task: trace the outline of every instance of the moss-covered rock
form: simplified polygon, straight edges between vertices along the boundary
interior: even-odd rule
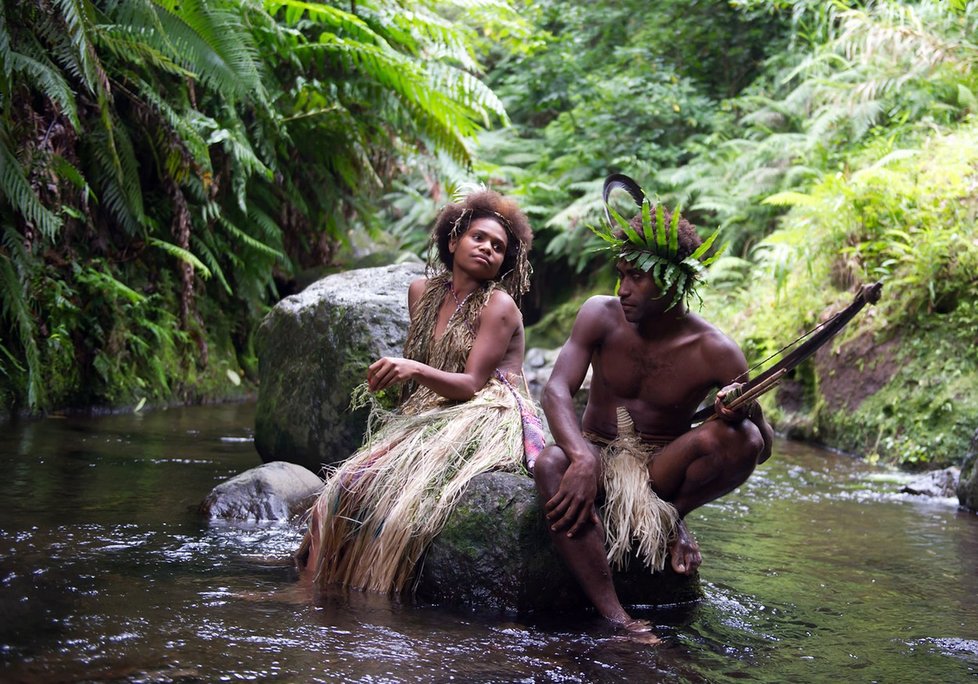
[[[441,533],[430,546],[418,575],[416,593],[417,599],[437,603],[521,613],[581,610],[590,604],[554,549],[545,525],[533,482],[529,477],[505,473],[484,473],[472,481]],[[680,576],[669,570],[652,575],[637,559],[632,559],[627,572],[615,573],[615,584],[622,601],[627,604],[656,605],[696,600],[702,596],[698,577]]]
[[[324,465],[344,459],[360,445],[366,424],[367,410],[349,411],[351,391],[365,380],[368,365],[381,356],[401,354],[409,323],[406,302],[408,284],[423,273],[422,265],[414,263],[350,271],[323,278],[299,293],[280,301],[264,319],[258,332],[259,392],[256,412],[255,445],[264,462],[280,460],[303,465],[316,473]]]

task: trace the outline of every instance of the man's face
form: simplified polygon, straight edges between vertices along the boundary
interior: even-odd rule
[[[626,260],[620,259],[616,265],[619,281],[618,295],[625,318],[630,322],[636,322],[650,315],[661,313],[668,307],[668,302],[662,295],[652,276]]]

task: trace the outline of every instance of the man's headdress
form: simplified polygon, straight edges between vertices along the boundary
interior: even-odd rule
[[[679,226],[682,219],[678,206],[673,212],[667,226],[664,209],[661,203],[654,207],[636,181],[623,174],[612,174],[605,179],[603,197],[607,226],[589,226],[590,230],[608,244],[598,249],[610,251],[619,259],[623,259],[651,275],[663,296],[675,288],[669,308],[680,302],[687,304],[694,295],[701,301],[695,287],[705,274],[705,269],[722,254],[725,244],[707,256],[719,234],[719,228],[703,241],[690,253],[680,256]],[[619,188],[626,190],[638,206],[643,231],[638,231],[608,203],[612,191]]]

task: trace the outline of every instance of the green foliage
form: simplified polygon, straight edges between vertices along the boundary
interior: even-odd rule
[[[677,166],[690,156],[689,139],[711,133],[719,115],[719,93],[734,94],[754,77],[766,57],[777,47],[786,25],[781,17],[751,10],[740,11],[721,1],[694,3],[671,1],[650,5],[639,1],[580,3],[563,0],[525,1],[522,15],[536,27],[535,39],[508,53],[494,52],[490,82],[506,104],[513,127],[481,134],[472,176],[517,198],[535,226],[534,265],[539,283],[597,277],[606,264],[591,251],[600,243],[585,227],[602,220],[601,183],[609,172],[621,171],[635,177],[655,178],[661,168]],[[410,185],[415,192],[442,187],[441,178],[457,179],[468,174],[435,168]],[[551,288],[535,293],[542,307],[555,304],[565,289]],[[687,217],[694,221],[710,218],[697,210]],[[390,198],[401,206],[407,199],[406,192]],[[672,205],[675,198],[653,186]],[[446,195],[435,193],[435,205]]]
[[[762,358],[788,340],[784,332],[811,329],[822,311],[849,296],[845,293],[856,283],[883,280],[883,300],[855,323],[847,339],[869,334],[880,344],[890,338],[901,341],[890,357],[868,356],[865,363],[889,363],[895,372],[880,389],[864,399],[855,410],[831,408],[824,400],[813,405],[817,437],[844,448],[910,465],[949,465],[965,452],[978,414],[975,383],[978,376],[978,315],[972,297],[978,286],[978,209],[973,190],[978,182],[978,128],[972,121],[949,132],[924,136],[917,148],[894,150],[888,145],[874,145],[849,158],[850,172],[828,176],[806,193],[784,193],[770,199],[789,208],[780,229],[762,242],[756,253],[763,271],[746,291],[718,306],[715,314],[740,339],[750,340],[745,348],[753,358]],[[806,379],[812,391],[821,382],[817,374]]]
[[[376,228],[373,202],[407,158],[441,152],[462,165],[470,162],[469,139],[485,126],[508,120],[500,99],[478,79],[471,31],[442,17],[442,2],[419,2],[408,12],[394,0],[323,4],[290,1],[172,0],[33,0],[0,7],[0,278],[0,386],[8,405],[35,410],[67,405],[193,398],[207,384],[254,365],[252,331],[261,314],[279,297],[278,286],[300,269],[330,264],[353,230]],[[507,4],[476,1],[450,10],[457,16],[492,11],[501,25],[517,26]]]
[[[975,92],[976,48],[970,39],[978,26],[978,10],[972,7],[963,13],[951,12],[945,2],[890,2],[868,3],[865,9],[838,3],[804,3],[792,8],[801,38],[770,64],[770,72],[747,88],[743,94],[722,104],[729,121],[695,144],[696,155],[688,164],[662,174],[692,211],[713,211],[737,255],[745,255],[774,228],[780,212],[775,204],[761,202],[766,197],[804,189],[845,167],[851,154],[862,146],[878,144],[880,138],[896,148],[920,129],[959,122],[974,110],[969,95]],[[769,5],[776,11],[784,8],[782,3],[745,3],[752,6]]]

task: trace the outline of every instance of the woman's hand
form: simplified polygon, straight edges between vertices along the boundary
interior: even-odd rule
[[[397,357],[383,357],[369,366],[367,376],[369,391],[376,392],[382,390],[391,385],[403,383],[415,378],[422,367],[421,363],[413,360]]]

